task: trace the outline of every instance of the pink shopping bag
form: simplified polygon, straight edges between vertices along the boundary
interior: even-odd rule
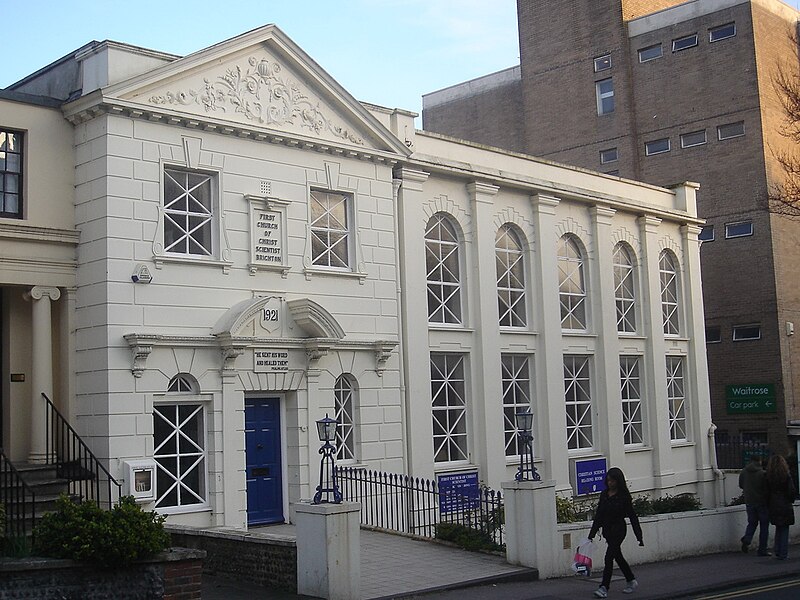
[[[592,568],[592,558],[593,542],[586,538],[579,543],[573,559],[572,570],[578,575],[590,576]]]

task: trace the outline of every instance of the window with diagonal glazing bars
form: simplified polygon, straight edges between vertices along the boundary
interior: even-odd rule
[[[503,225],[496,234],[496,262],[499,320],[500,326],[511,327],[526,327],[525,274],[522,245],[518,236],[510,225]]]
[[[346,461],[351,461],[355,459],[354,390],[351,380],[345,375],[341,375],[337,379],[334,386],[334,402],[336,426],[336,459]]]
[[[683,357],[673,356],[667,356],[666,361],[667,391],[669,418],[670,436],[671,441],[683,441],[687,439],[686,401],[684,374],[684,362]]]
[[[164,250],[169,253],[193,256],[213,256],[212,227],[214,218],[212,180],[212,175],[199,172],[167,168],[164,172]]]
[[[636,330],[634,272],[633,261],[631,254],[625,244],[620,243],[614,248],[613,257],[613,265],[615,292],[615,300],[618,332],[625,333],[634,333]]]
[[[205,438],[203,405],[196,403],[155,404],[153,410],[154,440],[154,458],[157,464],[157,483],[158,497],[155,508],[182,507],[206,503],[205,474]]]
[[[564,376],[567,446],[569,450],[588,449],[593,447],[591,382],[590,377],[590,356],[566,355],[564,359]]]
[[[515,413],[532,410],[531,391],[530,360],[528,356],[519,354],[501,354],[501,365],[503,397],[503,406],[505,441],[505,454],[508,457],[520,455],[519,439]]]
[[[584,259],[580,248],[573,236],[566,235],[560,239],[558,251],[559,293],[562,329],[569,330],[586,330],[587,326],[586,311],[586,292],[584,270]]]
[[[643,426],[640,373],[639,365],[640,357],[636,356],[620,356],[620,392],[622,407],[622,416],[624,445],[641,445],[643,441]]]
[[[350,196],[344,194],[312,190],[310,199],[311,209],[311,222],[310,226],[311,244],[311,259],[312,265],[340,269],[350,269],[350,205],[351,200]]]
[[[459,242],[455,228],[444,214],[435,214],[429,221],[425,234],[426,275],[427,287],[428,321],[432,323],[451,324],[458,324],[462,323]]]
[[[432,406],[433,442],[434,460],[438,463],[468,460],[467,435],[467,418],[464,356],[459,354],[443,353],[432,353],[430,358]]]
[[[665,250],[660,255],[659,262],[661,297],[663,324],[663,330],[665,335],[676,336],[680,334],[679,311],[679,294],[677,264],[675,257],[670,252]]]

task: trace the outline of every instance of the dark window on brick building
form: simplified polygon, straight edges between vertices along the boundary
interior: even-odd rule
[[[709,30],[709,42],[714,42],[736,36],[736,28],[734,22],[710,29]]]
[[[706,344],[721,343],[721,330],[720,326],[706,326],[705,333]]]
[[[714,241],[715,238],[714,227],[713,225],[706,225],[701,227],[701,230],[698,236],[699,241],[707,242]]]
[[[646,143],[646,155],[648,156],[662,153],[669,152],[671,148],[669,138],[661,138],[663,139],[654,140]]]
[[[617,148],[609,148],[611,149],[600,150],[600,164],[606,164],[618,161],[618,152]]]
[[[676,52],[697,46],[698,44],[698,37],[696,33],[691,35],[678,38],[672,41],[672,51]]]
[[[706,134],[706,130],[702,130],[683,134],[681,134],[680,139],[682,148],[686,148],[705,144],[707,143]]]
[[[745,134],[744,124],[743,121],[721,125],[717,127],[718,135],[719,141],[742,136]]]
[[[638,52],[639,62],[642,63],[657,59],[662,57],[662,46],[660,43],[655,45],[640,49]]]
[[[732,337],[733,341],[742,341],[757,340],[761,339],[761,333],[760,324],[748,324],[744,325],[733,325],[733,333]]]
[[[596,82],[597,109],[598,115],[604,115],[614,112],[615,106],[613,80],[610,78]]]
[[[749,221],[745,221],[743,222],[729,223],[725,225],[725,235],[726,239],[751,236],[753,235],[753,224]]]
[[[594,72],[598,72],[610,69],[612,65],[611,60],[611,55],[607,54],[594,59]]]

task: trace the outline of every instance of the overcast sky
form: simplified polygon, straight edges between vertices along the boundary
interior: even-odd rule
[[[112,40],[183,56],[271,22],[277,25],[358,100],[420,112],[422,94],[519,64],[516,18],[516,0],[218,0],[138,0],[134,3],[109,0],[0,0],[0,23],[3,39],[3,59],[0,63],[0,89],[7,86],[93,40]]]

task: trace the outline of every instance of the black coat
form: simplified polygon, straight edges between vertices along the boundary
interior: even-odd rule
[[[633,509],[631,496],[618,493],[610,497],[606,490],[601,493],[595,517],[589,535],[590,539],[594,537],[598,530],[602,528],[603,534],[607,540],[621,541],[625,537],[627,530],[625,518],[629,518],[637,540],[642,541],[642,531],[638,517]]]
[[[786,480],[778,485],[774,484],[767,479],[768,505],[770,523],[777,526],[788,526],[795,523],[793,503],[796,496],[794,484],[790,475]]]

